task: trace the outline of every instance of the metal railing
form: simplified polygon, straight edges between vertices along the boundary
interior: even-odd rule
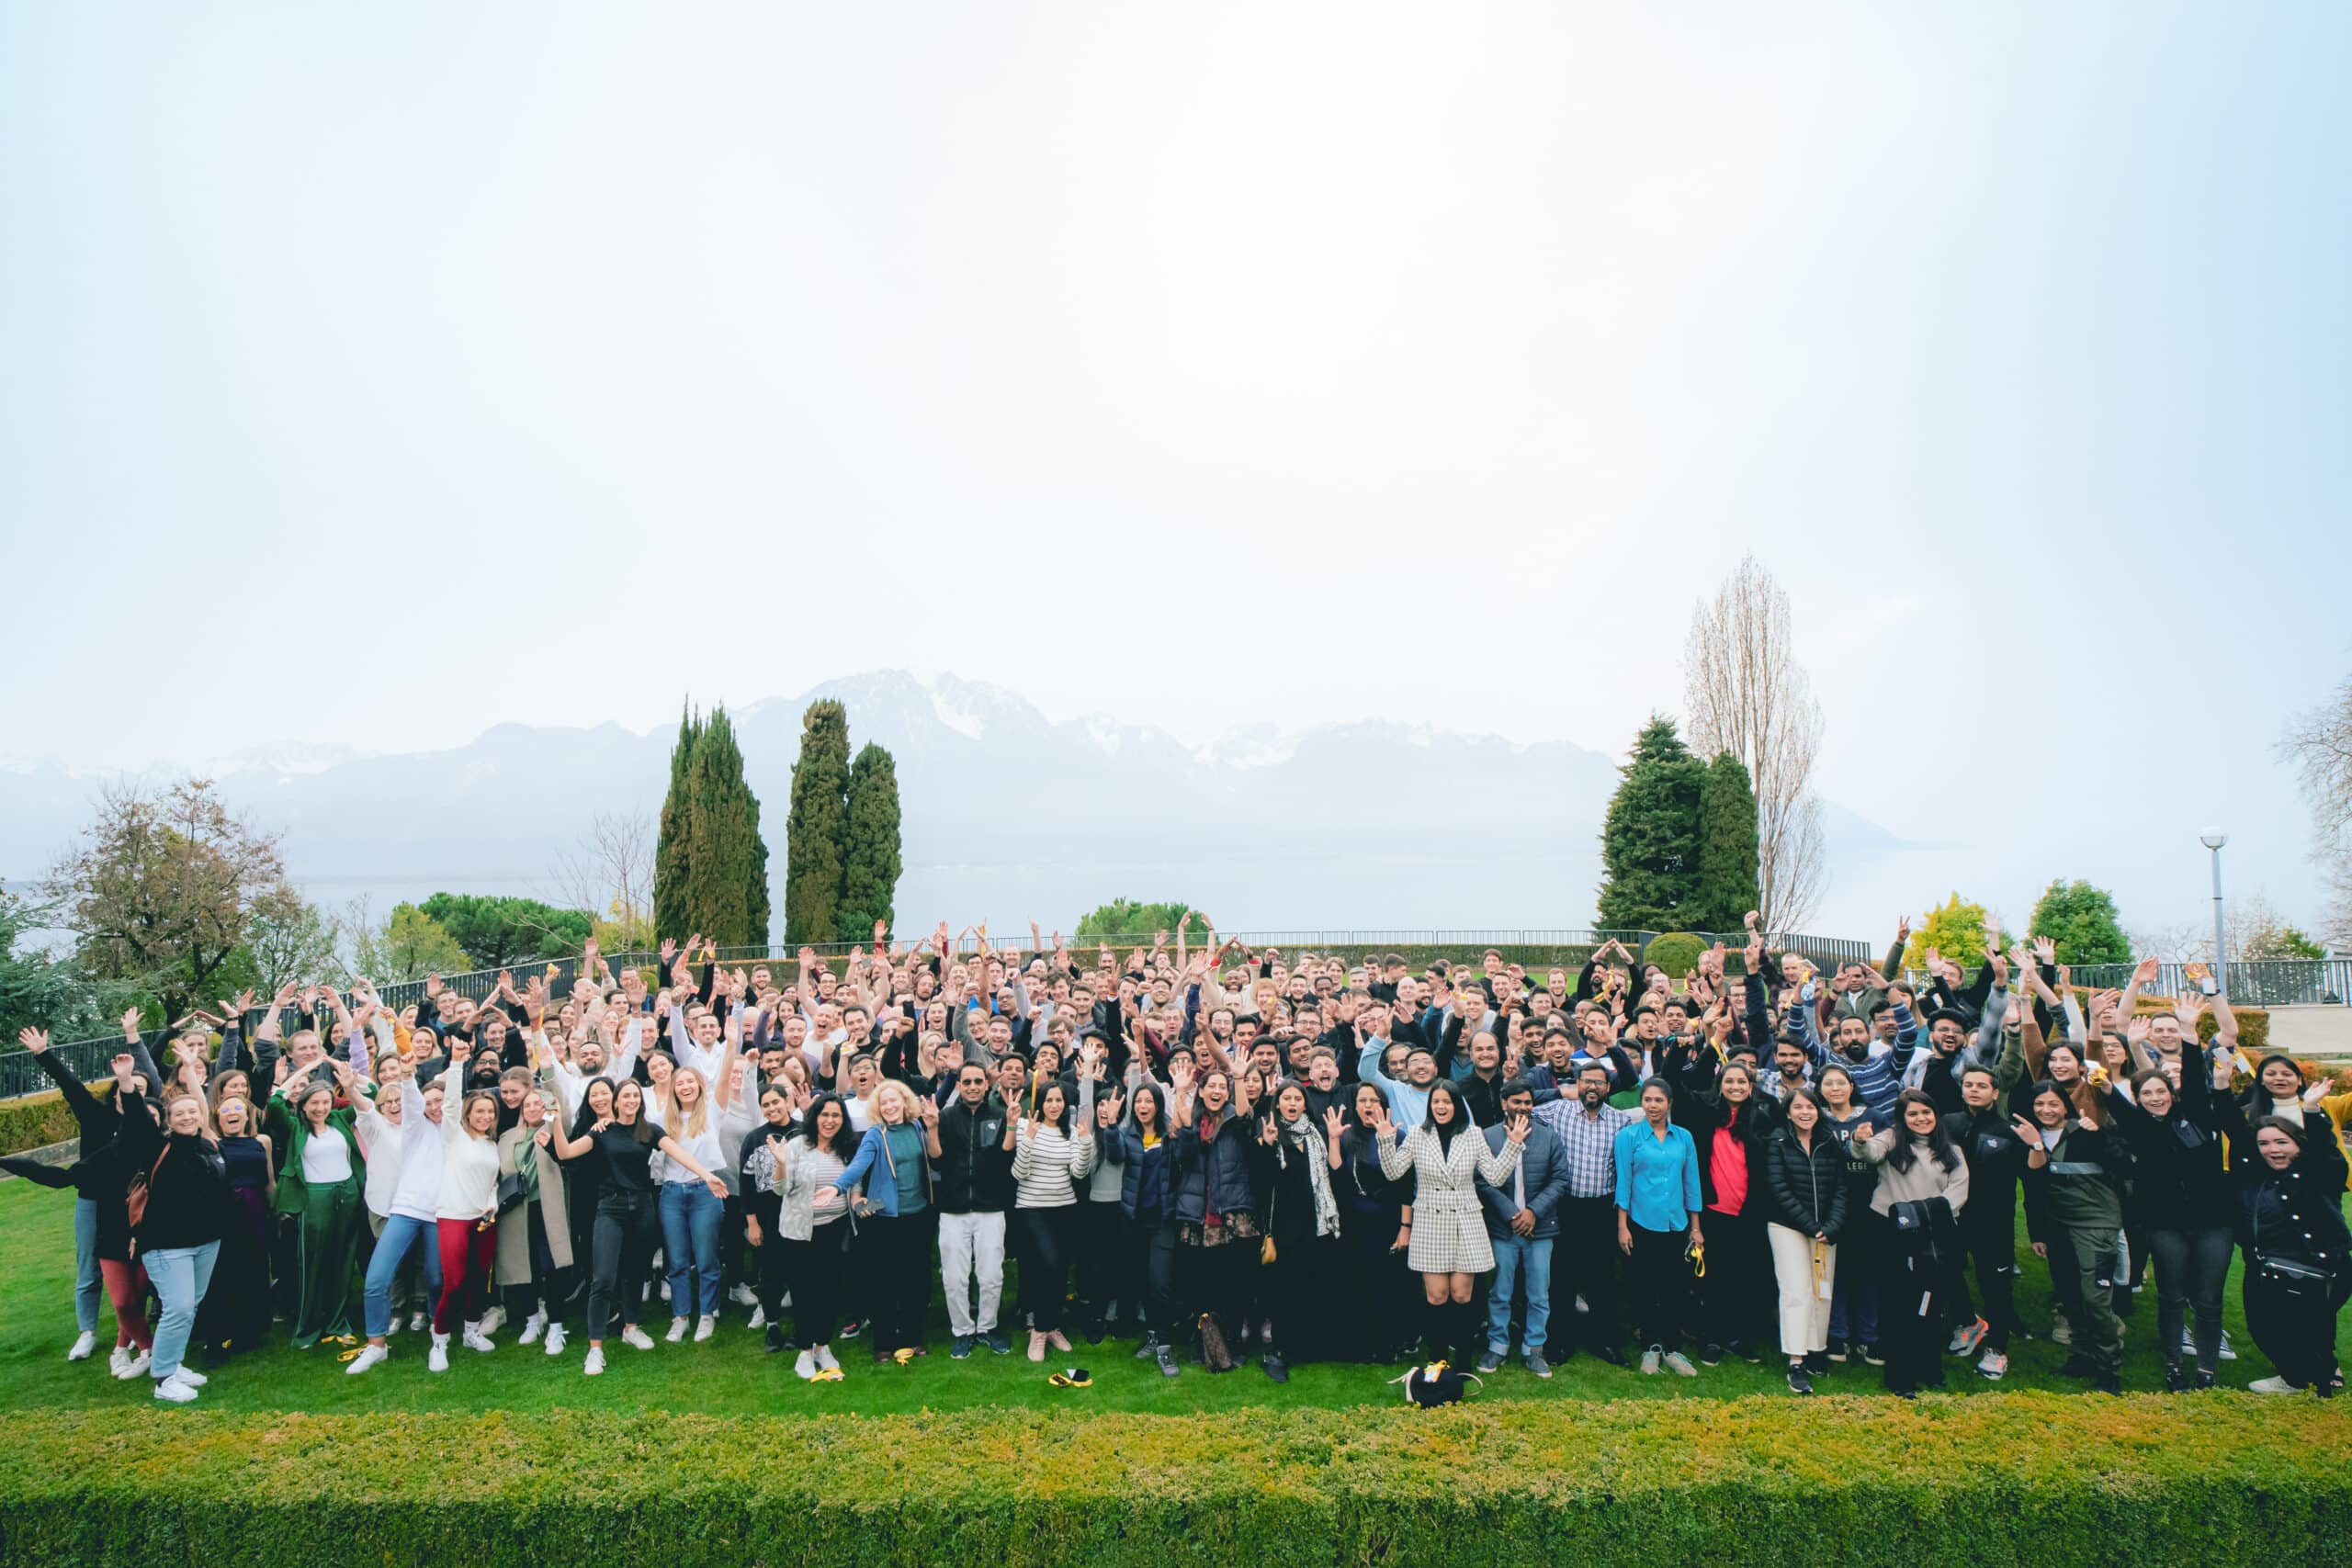
[[[1381,930],[1308,929],[1219,932],[1258,952],[1279,947],[1289,959],[1309,952],[1358,961],[1396,952],[1418,967],[1435,956],[1475,965],[1488,948],[1530,969],[1581,966],[1595,947],[1615,939],[1640,956],[1660,932],[1573,929],[1397,929]],[[568,992],[578,972],[577,959],[518,961],[505,970],[487,969],[440,976],[443,989],[481,1002],[494,992],[500,973],[509,973],[518,988],[533,976],[544,976],[558,998]],[[1773,951],[1795,953],[1825,967],[1876,961],[1870,942],[1801,935],[1776,935],[1770,939]],[[86,1082],[105,1078],[123,1043],[119,1034],[54,1044],[51,1052]],[[28,1053],[12,1046],[0,1050],[0,1099],[15,1098],[51,1087]],[[719,948],[718,962],[730,967],[797,964],[798,947],[779,945]],[[1106,942],[1123,958],[1136,948],[1150,949],[1157,932],[1069,938],[1073,956],[1082,959]],[[417,979],[378,986],[379,999],[396,1011],[424,998],[425,983]],[[613,968],[658,966],[658,954],[650,951],[605,955]],[[862,943],[811,944],[820,956],[832,961],[862,949]],[[998,950],[1030,951],[1025,930],[1004,932]],[[148,1031],[143,1037],[151,1052],[160,1053],[170,1037],[164,1031]],[[1720,936],[1735,953],[1747,939],[1743,931]],[[258,1009],[242,1020],[249,1034],[264,1015]],[[1717,940],[1717,933],[1692,932],[1706,942]],[[960,950],[967,955],[975,951],[967,938]]]
[[[2352,996],[2352,959],[2240,961],[2227,964],[2222,993],[2234,1004],[2266,1008],[2302,1005],[2345,1005]],[[2069,965],[2069,976],[2076,986],[2098,989],[2120,989],[2128,984],[2135,966],[2126,963]],[[2177,997],[2195,986],[2186,974],[2186,964],[2160,963],[2156,977],[2145,989],[2148,995]]]

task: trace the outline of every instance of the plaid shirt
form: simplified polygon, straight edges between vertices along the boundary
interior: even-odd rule
[[[1577,1198],[1615,1198],[1614,1143],[1617,1131],[1641,1118],[1638,1111],[1602,1105],[1596,1115],[1587,1114],[1580,1100],[1565,1098],[1534,1107],[1532,1117],[1549,1126],[1561,1139],[1568,1172],[1568,1195]]]

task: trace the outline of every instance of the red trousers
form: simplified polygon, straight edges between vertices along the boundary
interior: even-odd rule
[[[117,1318],[118,1347],[133,1346],[142,1349],[152,1348],[151,1332],[142,1310],[148,1283],[143,1265],[136,1260],[122,1262],[101,1259],[102,1279]]]
[[[451,1333],[458,1323],[477,1323],[483,1316],[491,1297],[496,1227],[495,1221],[438,1219],[436,1228],[442,1286],[433,1322],[434,1332],[445,1335]]]

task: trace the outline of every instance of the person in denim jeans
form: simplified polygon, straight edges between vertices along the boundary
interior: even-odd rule
[[[402,1071],[399,1084],[400,1122],[361,1121],[363,1125],[379,1128],[378,1139],[390,1133],[397,1136],[398,1182],[365,1274],[363,1311],[367,1345],[345,1367],[346,1374],[361,1375],[389,1358],[386,1339],[392,1325],[391,1289],[413,1248],[421,1250],[429,1299],[438,1301],[442,1280],[436,1236],[436,1218],[443,1164],[441,1121],[447,1087],[437,1080],[420,1087],[413,1071]]]
[[[1481,1173],[1476,1184],[1496,1262],[1487,1304],[1487,1348],[1479,1363],[1480,1371],[1498,1371],[1510,1350],[1511,1304],[1519,1282],[1524,1280],[1526,1300],[1522,1348],[1528,1371],[1542,1378],[1552,1371],[1544,1356],[1548,1325],[1552,1250],[1557,1235],[1557,1210],[1569,1187],[1565,1146],[1548,1125],[1532,1122],[1533,1090],[1524,1079],[1514,1078],[1502,1085],[1499,1099],[1504,1122],[1482,1130],[1490,1150],[1500,1156],[1511,1122],[1526,1126],[1524,1151],[1519,1164],[1500,1187],[1488,1183]]]
[[[131,1145],[135,1168],[149,1174],[144,1213],[136,1231],[139,1256],[163,1304],[155,1327],[150,1369],[155,1399],[182,1404],[195,1400],[207,1376],[183,1364],[199,1306],[209,1281],[229,1213],[230,1199],[225,1167],[210,1132],[202,1099],[183,1089],[169,1100],[164,1128],[158,1129],[144,1116],[125,1117],[123,1139]]]
[[[737,1146],[751,1125],[756,1103],[734,1092],[741,1042],[738,1030],[730,1026],[725,1053],[715,1072],[716,1088],[707,1087],[699,1069],[682,1066],[672,1072],[666,1092],[656,1098],[657,1119],[690,1156],[690,1160],[666,1159],[657,1202],[673,1317],[667,1340],[680,1342],[691,1328],[695,1341],[709,1340],[715,1331],[721,1277],[719,1245],[725,1206],[724,1190],[711,1191],[704,1173],[733,1169],[724,1151],[731,1144]],[[733,1108],[740,1100],[745,1108],[740,1115]]]

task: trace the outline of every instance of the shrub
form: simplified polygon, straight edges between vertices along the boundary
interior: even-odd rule
[[[1679,982],[1687,973],[1696,968],[1700,958],[1712,945],[1707,940],[1692,933],[1678,931],[1664,933],[1653,938],[1641,952],[1642,963],[1658,965],[1673,981]]]
[[[2352,1427],[2328,1404],[2215,1393],[2193,1400],[2017,1393],[1904,1404],[1871,1398],[1629,1401],[1576,1407],[1500,1402],[1423,1413],[1406,1407],[1161,1416],[1015,1412],[750,1418],[568,1412],[327,1416],[105,1410],[0,1416],[0,1559],[19,1563],[220,1562],[300,1568],[330,1562],[659,1562],[668,1568],[791,1562],[841,1563],[1246,1562],[1253,1566],[1738,1561],[1745,1563],[1979,1564],[2352,1562]]]

